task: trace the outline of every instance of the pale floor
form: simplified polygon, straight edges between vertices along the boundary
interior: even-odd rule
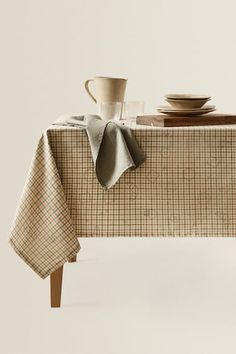
[[[3,246],[4,261],[1,265],[0,314],[0,354],[7,354],[133,354],[236,354],[236,239],[127,239],[85,239],[81,240],[82,248],[78,263],[66,265],[64,275],[62,309],[49,309],[49,280],[41,280],[18,259],[8,245]]]

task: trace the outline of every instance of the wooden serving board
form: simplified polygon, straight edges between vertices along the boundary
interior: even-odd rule
[[[148,115],[138,116],[136,119],[136,124],[143,125],[153,126],[166,127],[192,126],[213,125],[223,125],[236,124],[236,115],[230,114],[213,113],[199,116],[173,116],[161,114],[157,115]]]

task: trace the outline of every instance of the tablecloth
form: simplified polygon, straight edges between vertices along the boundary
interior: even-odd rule
[[[166,237],[195,236],[236,237],[236,126],[218,126],[167,128],[140,126],[131,121],[130,126],[139,145],[146,157],[146,161],[138,170],[125,172],[114,187],[107,191],[100,186],[96,178],[89,144],[85,132],[73,127],[49,127],[40,139],[11,231],[10,243],[21,258],[43,279],[78,252],[80,248],[78,238],[83,237],[140,237],[155,236]]]

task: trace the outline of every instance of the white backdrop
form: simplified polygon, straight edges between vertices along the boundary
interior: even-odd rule
[[[107,75],[127,77],[128,81],[126,98],[130,100],[142,99],[146,104],[146,112],[154,112],[156,105],[162,101],[162,95],[167,92],[191,92],[211,94],[218,109],[236,113],[235,91],[236,73],[235,64],[236,60],[235,21],[236,4],[234,0],[118,0],[83,0],[0,0],[0,80],[1,102],[0,106],[1,132],[0,144],[1,162],[1,237],[0,257],[1,267],[1,314],[0,325],[4,340],[0,344],[1,352],[13,354],[36,352],[34,346],[38,337],[32,329],[41,330],[40,320],[44,323],[44,334],[50,353],[73,353],[72,337],[77,334],[76,343],[85,338],[82,330],[92,331],[95,339],[102,335],[96,330],[106,324],[109,328],[114,318],[104,324],[97,322],[96,328],[90,327],[86,319],[87,314],[93,322],[93,304],[85,305],[81,324],[77,323],[77,317],[81,318],[81,307],[67,312],[65,324],[74,328],[71,336],[62,331],[65,312],[55,313],[49,312],[46,294],[48,283],[42,282],[16,257],[7,244],[9,229],[37,140],[44,129],[62,113],[96,112],[96,107],[84,90],[83,81],[96,75]],[[212,261],[211,246],[208,256],[217,270],[212,279],[218,284],[218,262],[226,265],[221,274],[221,280],[225,279],[228,292],[218,298],[210,313],[216,316],[199,318],[199,327],[193,327],[189,334],[194,344],[190,353],[222,353],[223,348],[229,353],[236,353],[232,334],[235,327],[235,297],[226,297],[236,293],[234,272],[236,265],[232,246],[236,247],[236,241],[212,240],[212,247],[220,247],[219,257]],[[130,332],[132,343],[125,337],[123,350],[120,346],[113,347],[113,341],[104,349],[104,341],[97,342],[97,351],[93,351],[91,342],[87,348],[85,341],[81,353],[138,353],[146,349],[149,354],[154,352],[184,354],[189,352],[184,334],[189,328],[189,321],[181,322],[181,311],[173,318],[168,308],[178,307],[178,302],[171,305],[167,300],[165,318],[167,322],[164,330],[156,317],[144,317],[143,327]],[[188,251],[197,262],[204,249],[204,243],[191,241]],[[208,288],[208,300],[225,290],[214,286]],[[155,342],[154,328],[159,328],[165,341]],[[56,344],[50,341],[56,335],[57,325],[64,334]],[[140,334],[151,326],[153,337],[151,341]],[[208,338],[201,330],[203,323],[209,323]],[[190,323],[195,302],[187,312]],[[23,338],[28,331],[33,336],[31,342]],[[177,339],[173,323],[181,330]],[[160,241],[164,252],[168,250],[167,243]],[[207,313],[211,299],[203,307]],[[117,342],[116,331],[109,334]],[[74,298],[79,297],[79,288],[75,290]],[[216,323],[218,308],[221,319]],[[199,338],[192,338],[193,333],[199,333]],[[210,323],[217,324],[212,332]],[[139,312],[135,312],[134,318],[139,318]],[[187,276],[182,266],[182,276]],[[200,253],[193,253],[196,246]],[[11,335],[17,340],[11,341]],[[211,284],[211,279],[205,283]]]

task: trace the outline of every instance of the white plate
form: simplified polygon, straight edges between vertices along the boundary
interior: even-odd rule
[[[171,115],[180,116],[187,116],[187,115],[191,116],[196,115],[200,115],[208,113],[215,111],[215,106],[213,105],[207,105],[202,108],[198,109],[177,109],[167,106],[161,106],[157,107],[158,112]]]

